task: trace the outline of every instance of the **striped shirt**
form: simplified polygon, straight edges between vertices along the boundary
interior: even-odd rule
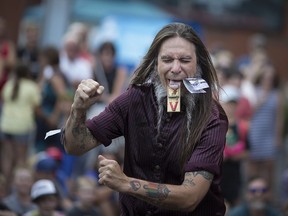
[[[249,141],[250,149],[249,155],[252,160],[257,160],[276,159],[277,155],[277,147],[276,143],[277,133],[277,129],[276,125],[277,119],[277,115],[279,103],[278,92],[274,90],[267,95],[266,101],[254,112],[250,124],[248,137]],[[258,95],[261,93],[257,91]]]
[[[152,182],[178,185],[182,184],[184,177],[175,154],[178,143],[180,139],[182,124],[185,119],[185,112],[175,113],[171,114],[164,112],[164,121],[160,133],[157,137],[157,120],[158,108],[153,86],[150,84],[139,86],[134,86],[129,89],[114,101],[99,115],[87,120],[86,124],[95,138],[107,147],[115,137],[125,136],[125,149],[124,172],[127,176]],[[178,212],[159,208],[149,204],[132,196],[125,194],[120,194],[120,200],[122,215],[157,215],[174,216],[194,215],[198,216],[219,215],[224,215],[225,208],[219,185],[220,181],[223,156],[223,152],[225,144],[225,137],[228,125],[226,116],[220,111],[218,105],[213,105],[210,120],[188,162],[184,168],[186,172],[205,170],[215,175],[209,191],[193,213]]]

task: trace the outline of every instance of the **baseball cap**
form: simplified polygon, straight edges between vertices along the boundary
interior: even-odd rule
[[[53,158],[46,154],[40,154],[42,155],[38,157],[35,166],[35,170],[39,172],[55,172],[57,168],[57,161],[53,159]]]
[[[48,195],[56,195],[57,193],[57,192],[56,188],[54,184],[51,180],[46,179],[42,179],[37,181],[32,185],[31,194],[32,201],[34,201],[43,196]]]

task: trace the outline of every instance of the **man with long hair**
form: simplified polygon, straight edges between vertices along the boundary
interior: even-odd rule
[[[76,91],[70,115],[65,125],[62,129],[62,142],[68,154],[80,155],[101,144],[108,146],[115,137],[124,136],[125,140],[125,154],[123,170],[116,161],[107,159],[101,155],[98,156],[99,164],[99,183],[119,192],[121,215],[220,215],[225,215],[225,206],[219,185],[221,176],[221,168],[227,128],[227,117],[217,101],[218,80],[208,52],[198,36],[190,26],[180,23],[172,23],[165,26],[158,32],[142,62],[135,71],[128,89],[121,95],[108,105],[102,113],[90,119],[86,120],[86,111],[103,94],[103,87],[98,82],[91,80],[83,80]],[[197,80],[190,85],[200,84],[199,80],[205,80],[209,87],[202,93],[188,91],[183,83],[191,78]]]

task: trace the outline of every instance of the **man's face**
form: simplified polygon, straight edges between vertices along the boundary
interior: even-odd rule
[[[88,185],[84,186],[81,186],[78,190],[78,194],[79,198],[81,201],[81,203],[86,205],[87,206],[93,206],[94,200],[95,202],[95,196],[96,188],[92,186]]]
[[[158,63],[157,70],[162,84],[165,89],[172,81],[181,82],[185,78],[189,77],[193,77],[196,73],[196,66],[197,62],[194,44],[191,43],[185,39],[178,37],[173,37],[175,38],[170,38],[163,42],[160,48],[158,56]]]
[[[78,57],[79,51],[78,45],[74,42],[70,41],[71,42],[67,42],[67,44],[65,46],[66,53],[69,59],[72,60],[76,59]]]
[[[260,210],[261,209],[265,207],[265,204],[268,198],[268,192],[267,185],[265,181],[261,179],[255,179],[255,180],[251,182],[248,186],[247,197],[247,199],[251,208]]]
[[[25,170],[21,170],[16,173],[14,181],[15,181],[15,186],[18,193],[22,194],[26,194],[26,195],[30,193],[31,187],[33,183],[33,179],[32,175],[29,171]]]
[[[51,211],[52,212],[56,209],[58,200],[56,196],[54,195],[46,195],[38,199],[37,202],[37,204],[39,208],[41,211],[42,215],[51,215]]]

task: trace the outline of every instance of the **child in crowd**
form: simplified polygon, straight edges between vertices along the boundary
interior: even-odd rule
[[[38,207],[36,210],[33,210],[28,212],[23,216],[64,216],[64,214],[56,210],[58,201],[58,193],[54,184],[53,181],[46,179],[42,179],[37,181],[33,184],[31,191],[31,197],[33,201]]]

